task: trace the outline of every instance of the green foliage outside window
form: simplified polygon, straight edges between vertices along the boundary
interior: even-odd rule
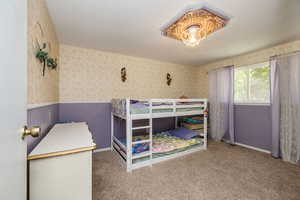
[[[234,92],[235,94],[235,102],[240,103],[269,103],[270,101],[270,69],[268,63],[264,63],[260,65],[253,67],[241,67],[236,69],[235,72]]]

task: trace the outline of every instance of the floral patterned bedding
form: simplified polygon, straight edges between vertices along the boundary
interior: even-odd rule
[[[196,137],[191,139],[182,139],[175,136],[170,135],[168,132],[163,132],[153,136],[153,153],[163,153],[168,152],[179,149],[185,148],[196,144],[200,144],[201,142],[200,138]]]
[[[175,136],[170,135],[168,132],[164,132],[157,134],[153,135],[153,146],[152,150],[154,154],[157,153],[165,153],[170,152],[176,150],[182,149],[202,143],[201,138],[197,137],[190,139],[182,139]],[[141,143],[143,144],[138,144],[134,145],[132,150],[133,154],[141,153],[149,150],[149,144],[147,143]],[[147,136],[134,136],[132,141],[137,141],[149,139],[145,137]],[[125,147],[126,145],[126,139],[118,139],[123,143]]]

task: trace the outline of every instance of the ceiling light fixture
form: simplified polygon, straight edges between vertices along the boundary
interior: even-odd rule
[[[181,40],[186,46],[193,47],[199,45],[200,41],[206,38],[210,34],[222,28],[226,25],[229,20],[229,18],[222,16],[211,10],[206,8],[200,8],[202,9],[197,9],[186,12],[180,17],[178,18],[172,23],[162,30],[162,35],[179,40]]]
[[[198,33],[199,32],[201,28],[197,25],[193,25],[189,27],[184,31],[186,31],[187,39],[183,39],[182,42],[187,46],[193,47],[199,45],[199,44],[201,40],[201,38],[199,38]]]

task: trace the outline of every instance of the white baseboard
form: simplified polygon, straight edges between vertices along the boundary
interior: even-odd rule
[[[99,152],[110,151],[111,149],[109,146],[108,148],[104,148],[96,149],[93,151],[94,153]]]
[[[252,146],[239,143],[235,143],[236,145],[250,149],[258,151],[265,153],[266,153],[270,154],[271,152],[260,148],[254,147]]]

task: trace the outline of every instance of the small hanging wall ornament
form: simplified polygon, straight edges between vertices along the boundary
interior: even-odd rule
[[[124,67],[122,68],[121,69],[121,78],[122,82],[125,82],[127,79],[126,68]]]
[[[46,47],[46,45],[44,42],[43,45],[41,48],[40,47],[36,55],[36,57],[43,65],[42,74],[44,77],[45,72],[46,62],[48,56],[48,52],[45,51]]]
[[[43,77],[45,74],[45,70],[46,66],[51,69],[56,69],[57,67],[57,59],[54,59],[50,57],[49,56],[48,52],[44,49],[46,49],[46,43],[43,43],[43,45],[41,49],[40,47],[37,53],[36,52],[36,57],[43,65],[42,73]]]
[[[170,86],[172,81],[172,79],[170,73],[167,73],[166,77],[167,81],[167,85]]]

